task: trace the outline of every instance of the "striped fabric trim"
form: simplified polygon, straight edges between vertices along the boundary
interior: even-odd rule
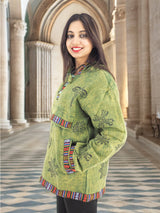
[[[41,176],[40,178],[40,182],[42,185],[44,187],[49,191],[57,195],[58,196],[65,198],[71,198],[69,199],[79,200],[85,202],[89,202],[93,200],[101,198],[105,192],[105,188],[104,188],[99,192],[91,194],[86,194],[82,193],[74,192],[63,190],[59,190],[53,185],[48,182]]]
[[[75,171],[75,167],[73,159],[73,154],[75,147],[76,146],[71,146],[69,156],[70,163],[73,171],[74,169]]]
[[[59,93],[58,94],[56,98],[58,100],[60,96],[61,92],[62,94],[63,89],[65,89],[65,88],[69,83],[70,82],[66,82],[63,86],[61,90],[57,92]]]
[[[70,147],[71,141],[70,139],[66,139],[65,141],[64,139],[64,167],[67,173],[70,174],[76,172],[73,160],[73,154],[75,147],[76,146],[71,146],[71,149]],[[70,165],[69,163],[70,160]],[[71,163],[71,168],[70,166]],[[70,148],[70,152],[69,150]]]
[[[67,128],[71,128],[72,126],[72,122],[69,122],[59,117],[54,114],[51,116],[51,120],[56,123],[63,127]]]

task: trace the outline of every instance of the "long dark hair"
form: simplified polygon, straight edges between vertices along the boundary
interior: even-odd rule
[[[75,66],[75,62],[74,58],[70,55],[67,49],[66,44],[68,29],[71,23],[75,21],[81,21],[86,31],[88,37],[92,43],[93,47],[93,48],[89,56],[87,61],[89,64],[99,68],[101,68],[109,72],[110,73],[104,54],[100,38],[98,27],[94,19],[89,15],[85,13],[80,13],[82,14],[75,14],[71,16],[67,22],[65,27],[63,31],[61,42],[61,50],[63,59],[64,73],[63,80],[65,80],[66,75],[69,69],[73,69]]]

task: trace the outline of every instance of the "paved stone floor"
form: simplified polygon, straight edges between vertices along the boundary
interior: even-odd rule
[[[7,138],[2,141],[1,150],[1,212],[4,213],[10,212],[15,213],[32,213],[36,212],[51,213],[56,213],[56,205],[55,196],[49,192],[46,191],[39,183],[39,179],[41,172],[49,134],[49,123],[44,123],[42,124],[35,124],[26,129]],[[160,170],[153,161],[152,161],[130,144],[129,139],[120,152],[113,157],[110,162],[110,168],[108,178],[106,182],[106,192],[103,198],[98,202],[98,213],[139,213],[160,213]]]

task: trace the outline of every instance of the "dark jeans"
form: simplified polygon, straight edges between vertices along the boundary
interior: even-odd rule
[[[88,202],[79,201],[71,199],[65,198],[64,198],[57,196],[57,213],[97,213],[97,200],[95,200]]]

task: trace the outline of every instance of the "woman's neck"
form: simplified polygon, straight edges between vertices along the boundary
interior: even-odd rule
[[[75,67],[76,69],[82,65],[85,64],[87,64],[87,59],[85,60],[75,60]]]
[[[87,63],[83,64],[82,64],[75,69],[74,71],[74,75],[76,75],[82,72],[83,70],[87,65]]]

